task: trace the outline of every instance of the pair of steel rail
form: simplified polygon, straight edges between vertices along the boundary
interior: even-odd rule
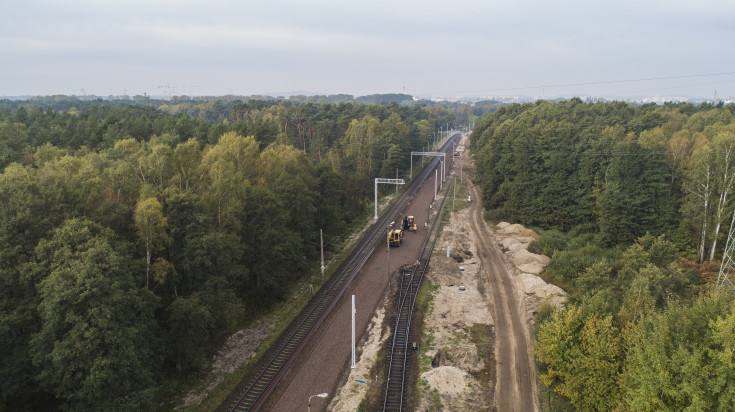
[[[394,326],[392,330],[391,351],[387,369],[383,411],[401,411],[406,409],[407,403],[406,397],[407,393],[408,378],[407,373],[410,368],[409,360],[413,351],[419,354],[412,340],[412,325],[416,310],[416,301],[421,284],[428,269],[431,256],[438,237],[446,208],[445,200],[447,196],[443,196],[438,212],[431,225],[430,233],[426,238],[417,263],[412,267],[411,271],[401,276],[396,304]]]

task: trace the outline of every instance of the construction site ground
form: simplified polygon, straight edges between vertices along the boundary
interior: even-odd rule
[[[483,220],[479,192],[471,184],[472,163],[465,153],[452,170],[457,174],[461,164],[465,190],[461,193],[465,199],[469,192],[473,201],[461,203],[467,206],[453,213],[445,225],[432,257],[426,287],[431,298],[423,315],[419,365],[420,369],[414,410],[443,411],[501,410],[516,411],[538,410],[536,375],[530,339],[534,314],[544,301],[558,307],[566,298],[563,289],[547,284],[537,275],[549,261],[548,257],[527,252],[528,244],[538,236],[523,226],[499,223],[490,229]],[[380,307],[376,312],[358,352],[362,354],[356,368],[347,375],[328,409],[335,411],[355,411],[369,392],[379,391],[384,384],[376,373],[380,368],[379,350],[387,345],[391,327],[384,322],[391,307]],[[495,313],[504,319],[503,330],[499,330]]]

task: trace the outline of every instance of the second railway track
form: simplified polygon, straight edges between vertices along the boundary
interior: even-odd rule
[[[385,393],[382,411],[400,411],[407,410],[406,400],[409,363],[409,357],[414,350],[411,338],[416,299],[425,274],[426,274],[434,247],[439,234],[445,211],[445,202],[446,196],[443,196],[438,212],[432,223],[430,232],[425,241],[416,264],[412,267],[411,271],[401,276],[396,298],[395,313],[395,322],[392,330],[390,355],[387,367]]]

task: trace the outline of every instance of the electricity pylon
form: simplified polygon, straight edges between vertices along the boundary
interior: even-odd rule
[[[730,276],[735,268],[735,260],[733,260],[735,253],[735,209],[733,215],[723,256],[720,270],[718,275],[717,284],[718,289],[724,286],[735,292],[735,287]]]

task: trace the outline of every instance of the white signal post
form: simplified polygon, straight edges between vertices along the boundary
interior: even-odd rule
[[[405,181],[402,179],[391,179],[379,178],[375,178],[375,193],[374,197],[375,203],[375,214],[374,219],[378,221],[378,183],[393,184],[405,184]]]
[[[351,364],[351,368],[354,369],[356,368],[355,353],[355,315],[356,311],[355,308],[355,295],[352,295],[352,313],[351,311],[352,317],[352,349]]]

